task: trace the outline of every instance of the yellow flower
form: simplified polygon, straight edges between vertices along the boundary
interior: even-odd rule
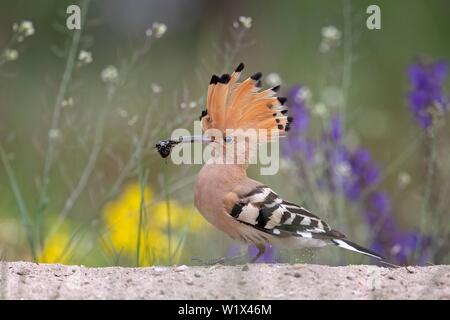
[[[68,246],[70,239],[69,229],[67,225],[63,224],[55,233],[49,235],[49,237],[45,240],[45,244],[38,257],[38,261],[42,263],[66,263],[69,259],[67,252],[69,250]],[[53,225],[50,222],[49,225]]]
[[[139,265],[151,265],[157,263],[177,262],[181,256],[183,247],[184,233],[201,229],[207,222],[191,207],[184,207],[174,200],[153,202],[153,191],[148,187],[144,189],[144,194],[142,199],[140,185],[131,183],[116,200],[111,202],[106,205],[103,212],[110,241],[115,251],[128,258],[137,257],[138,233],[140,231]],[[141,203],[145,203],[142,221],[140,221]]]

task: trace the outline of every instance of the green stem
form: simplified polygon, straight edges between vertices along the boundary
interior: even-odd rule
[[[172,265],[172,236],[171,215],[171,211],[169,197],[168,186],[167,181],[166,170],[164,167],[163,176],[163,186],[164,192],[167,211],[167,226],[168,246],[168,261],[169,265]]]
[[[54,105],[54,111],[52,117],[50,129],[58,129],[60,120],[62,103],[63,100],[66,95],[70,81],[71,80],[81,38],[82,28],[74,32],[62,79],[57,93]],[[53,165],[55,150],[56,152],[56,146],[53,139],[49,136],[46,155],[44,162],[44,167],[42,179],[42,184],[39,197],[37,213],[38,225],[38,232],[39,232],[42,214],[46,208],[48,200],[48,189],[50,181],[50,172]],[[90,0],[84,0],[81,5],[81,21],[84,22],[86,17]]]
[[[146,216],[145,195],[145,190],[147,182],[148,175],[148,171],[146,170],[142,175],[142,170],[140,167],[139,171],[140,189],[140,203],[139,218],[138,227],[136,253],[136,266],[139,267],[140,265],[140,257],[141,245],[143,226],[144,217]]]
[[[25,226],[27,238],[31,251],[32,257],[34,261],[38,261],[37,260],[36,248],[33,235],[33,230],[30,215],[24,199],[21,192],[12,168],[6,153],[2,146],[0,144],[0,156],[3,164],[13,193],[17,204],[23,225]]]

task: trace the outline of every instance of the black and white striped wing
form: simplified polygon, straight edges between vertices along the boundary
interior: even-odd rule
[[[307,238],[318,237],[316,238],[337,237],[343,237],[343,235],[331,229],[326,223],[303,207],[297,205],[284,200],[277,195],[271,188],[262,185],[257,187],[249,193],[240,197],[240,202],[234,205],[230,214],[234,218],[241,222],[255,227],[265,232],[278,236],[295,236]]]
[[[309,239],[317,239],[329,244],[333,244],[348,250],[354,251],[380,259],[383,258],[372,251],[347,240],[343,234],[329,227],[327,223],[322,220],[303,207],[286,201],[281,198],[270,188],[261,184],[249,193],[239,196],[239,202],[234,205],[231,210],[230,215],[240,222],[258,229],[259,230],[278,237],[295,237]]]

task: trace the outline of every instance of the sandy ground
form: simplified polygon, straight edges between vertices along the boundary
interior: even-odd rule
[[[81,266],[68,266],[53,264],[38,264],[26,262],[1,262],[0,267],[0,298],[7,299],[450,299],[450,266],[413,267],[392,269],[364,265],[341,267],[333,267],[318,265],[258,264],[235,266],[188,267],[184,266],[172,267],[124,268],[120,267],[100,268],[89,268]]]

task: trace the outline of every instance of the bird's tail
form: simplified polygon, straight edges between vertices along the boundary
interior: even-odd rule
[[[332,243],[340,247],[345,249],[363,254],[380,260],[385,261],[384,257],[369,249],[363,247],[357,244],[347,240],[343,239],[331,239]]]

